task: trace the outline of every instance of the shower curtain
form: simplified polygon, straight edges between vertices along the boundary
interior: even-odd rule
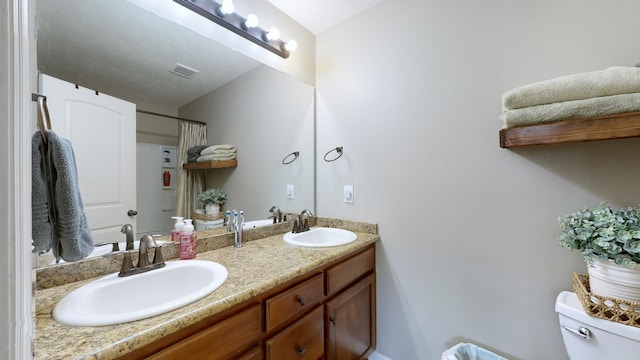
[[[181,216],[187,218],[191,218],[191,213],[198,202],[196,197],[205,189],[206,183],[206,171],[193,171],[195,170],[186,171],[180,166],[178,172],[176,199],[176,212],[175,216]],[[204,145],[207,143],[206,136],[206,125],[181,121],[179,132],[178,154],[179,164],[187,163],[188,149],[194,146]]]

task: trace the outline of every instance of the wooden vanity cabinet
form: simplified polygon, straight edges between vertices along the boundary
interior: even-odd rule
[[[365,359],[375,349],[376,337],[375,258],[375,247],[373,245],[255,297],[249,301],[180,331],[123,357],[125,359],[141,359],[166,360],[170,359],[273,360],[352,360]]]

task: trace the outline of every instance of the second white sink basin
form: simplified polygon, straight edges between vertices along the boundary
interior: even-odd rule
[[[357,235],[350,231],[342,229],[322,227],[312,228],[306,232],[296,233],[289,232],[284,235],[284,241],[293,245],[307,247],[328,247],[345,245],[354,241],[357,239]]]
[[[227,268],[215,262],[197,260],[168,261],[165,267],[147,272],[126,277],[118,277],[117,273],[106,276],[83,286],[70,293],[57,303],[53,311],[53,318],[62,324],[74,326],[99,326],[123,323],[142,319],[165,313],[196,301],[213,292],[223,284],[228,275]]]

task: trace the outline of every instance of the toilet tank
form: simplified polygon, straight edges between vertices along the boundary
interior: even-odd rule
[[[584,310],[578,298],[575,293],[564,291],[558,295],[555,308],[559,316],[560,328],[567,353],[570,360],[635,360],[640,359],[640,328],[635,327],[589,316]],[[579,335],[581,331],[590,333],[590,339]]]

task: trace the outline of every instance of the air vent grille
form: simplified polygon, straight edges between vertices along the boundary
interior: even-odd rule
[[[182,64],[178,63],[176,63],[175,67],[171,70],[169,71],[179,76],[187,78],[190,78],[199,73],[199,70],[194,69]]]

